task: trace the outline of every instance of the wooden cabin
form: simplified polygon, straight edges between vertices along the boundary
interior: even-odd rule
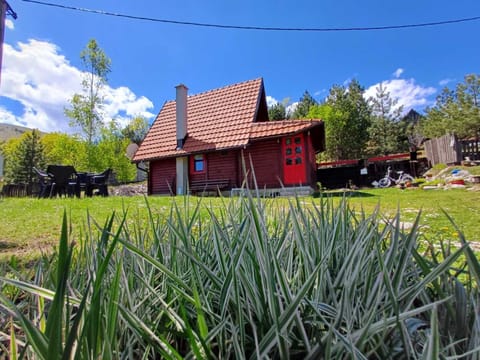
[[[315,155],[325,149],[324,123],[320,120],[295,120],[269,121],[263,78],[260,78],[189,96],[185,85],[176,86],[176,99],[165,103],[133,158],[134,162],[149,162],[148,189],[149,194],[179,194],[213,192],[234,192],[247,183],[250,188],[255,186],[254,178],[258,188],[275,190],[300,188],[313,190],[316,185],[316,164]]]

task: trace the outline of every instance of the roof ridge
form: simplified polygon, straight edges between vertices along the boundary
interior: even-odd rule
[[[263,83],[263,77],[258,77],[260,78],[251,79],[232,84],[225,85],[225,86],[213,89],[207,90],[202,92],[189,95],[188,96],[189,99],[195,97],[204,95],[225,90],[227,89],[236,87],[259,81]],[[177,100],[173,99],[172,100],[168,100],[164,103],[174,102]]]
[[[231,84],[221,87],[214,89],[207,90],[202,92],[190,95],[189,97],[197,96],[206,94],[219,91],[224,90],[235,87],[243,85],[246,85],[247,83],[251,83],[261,80],[259,81],[263,81],[263,79],[262,77],[258,77],[260,78],[252,79],[248,80],[237,83]]]
[[[303,123],[310,122],[320,122],[324,121],[321,119],[314,118],[310,119],[292,119],[274,120],[259,122],[255,122],[251,124],[258,125],[265,125],[279,123],[288,123],[286,124],[305,122]]]

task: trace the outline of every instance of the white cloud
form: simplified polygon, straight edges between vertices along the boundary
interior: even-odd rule
[[[297,107],[299,102],[289,103],[289,98],[285,98],[284,100],[280,101],[279,101],[273,97],[267,95],[266,98],[267,102],[267,106],[270,107],[276,104],[281,103],[285,106],[285,110],[287,117],[291,115],[295,110]]]
[[[104,99],[105,103],[103,110],[106,118],[109,119],[116,119],[120,124],[124,126],[127,124],[128,120],[137,115],[141,115],[147,118],[153,117],[155,115],[147,111],[147,109],[152,108],[153,104],[150,100],[143,96],[138,98],[129,88],[123,86],[115,89],[109,88],[105,89]]]
[[[399,68],[393,73],[394,77],[398,79],[404,72],[404,69],[403,68]]]
[[[24,125],[28,127],[37,128],[43,131],[72,131],[69,125],[69,119],[65,117],[64,110],[73,94],[81,92],[82,71],[71,65],[55,44],[48,42],[31,39],[26,43],[19,42],[16,48],[8,44],[4,44],[4,57],[2,74],[1,95],[19,102],[23,108],[22,115],[6,109],[0,110],[0,122],[5,122]],[[104,110],[109,119],[114,118],[122,122],[128,117],[139,115],[150,117],[154,115],[147,111],[153,107],[152,101],[142,96],[138,97],[127,87],[112,88],[107,86],[105,90],[105,106]]]
[[[315,92],[314,93],[313,95],[317,97],[323,94],[327,93],[327,89],[322,89],[320,90],[319,90]]]
[[[454,81],[455,81],[455,79],[445,78],[447,79],[443,79],[439,81],[439,85],[441,86],[445,86],[450,83]]]
[[[5,19],[5,27],[10,30],[14,30],[14,24],[12,20],[10,19]]]
[[[398,104],[399,106],[403,105],[403,110],[406,112],[413,108],[424,107],[433,103],[433,99],[429,98],[436,93],[437,89],[430,87],[425,87],[416,83],[414,79],[393,79],[384,81],[383,80],[382,84],[390,94],[391,98],[398,99]],[[376,95],[376,87],[380,85],[378,83],[371,86],[365,91],[364,96],[367,99]]]
[[[266,95],[268,96],[266,96],[267,106],[270,107],[280,102],[273,97],[271,96]]]
[[[0,107],[0,118],[1,122],[15,124],[17,120],[16,119],[14,115],[3,107]]]
[[[295,102],[291,104],[286,107],[286,111],[287,117],[290,116],[291,116],[298,106],[299,102]]]

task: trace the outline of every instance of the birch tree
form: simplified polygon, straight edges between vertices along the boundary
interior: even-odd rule
[[[80,57],[85,70],[82,82],[82,92],[74,94],[70,102],[70,107],[65,110],[65,115],[71,119],[70,126],[79,127],[87,143],[87,159],[89,168],[92,164],[93,151],[92,146],[103,125],[103,120],[101,111],[104,101],[102,94],[103,89],[107,83],[107,76],[110,72],[111,61],[97,44],[96,40],[91,39],[84,50],[80,53]]]

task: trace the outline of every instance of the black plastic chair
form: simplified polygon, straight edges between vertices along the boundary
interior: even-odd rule
[[[92,174],[90,175],[89,196],[93,196],[93,192],[96,188],[98,191],[98,195],[104,196],[105,197],[109,195],[108,192],[108,181],[110,174],[112,170],[109,168],[104,171],[104,172],[96,174]]]
[[[38,198],[45,198],[51,196],[52,186],[52,179],[48,174],[48,173],[33,167],[33,169],[36,174],[38,178],[38,183],[39,189],[38,194]]]
[[[75,193],[77,197],[81,197],[81,191],[84,191],[85,196],[91,196],[91,177],[92,175],[86,172],[77,172],[76,175],[76,182]]]

